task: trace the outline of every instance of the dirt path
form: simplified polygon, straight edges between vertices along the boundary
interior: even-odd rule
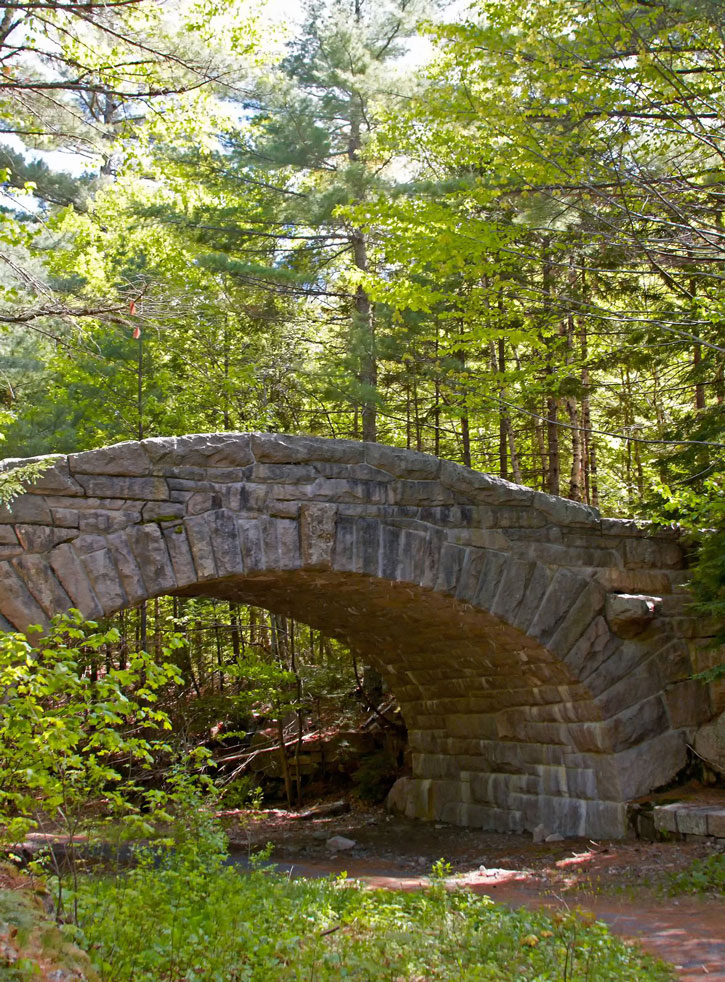
[[[230,816],[230,837],[239,858],[271,841],[274,845],[273,857],[282,868],[305,876],[323,876],[343,872],[372,886],[393,889],[416,889],[427,884],[430,867],[441,857],[452,865],[451,886],[463,886],[513,906],[582,908],[608,924],[614,933],[640,942],[651,953],[674,965],[681,982],[725,982],[725,899],[716,897],[667,897],[660,888],[666,877],[711,851],[709,846],[700,843],[590,842],[575,840],[536,844],[524,836],[478,832],[446,826],[415,823],[387,816],[379,809],[364,809],[334,818],[302,820],[286,812],[264,812],[254,816]],[[328,849],[327,840],[337,834],[356,841],[352,850],[336,854]]]
[[[708,979],[712,982],[725,982],[725,904],[696,898],[670,899],[656,903],[649,899],[641,900],[584,895],[576,900],[538,894],[524,883],[513,880],[495,883],[473,878],[467,883],[475,892],[488,894],[495,900],[515,906],[580,906],[608,924],[613,932],[624,937],[638,940],[649,952],[672,964],[683,982]]]

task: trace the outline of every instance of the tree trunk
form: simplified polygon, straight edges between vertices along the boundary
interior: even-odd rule
[[[548,460],[544,435],[543,423],[534,422],[534,426],[539,460],[540,460],[542,480],[542,488],[547,489],[548,465]]]
[[[235,661],[238,661],[241,655],[241,636],[238,612],[238,604],[229,601],[229,618],[231,630],[230,632],[231,638],[232,649]]]
[[[411,382],[409,373],[406,378],[405,390],[406,394],[406,449],[411,449]]]
[[[522,484],[523,480],[515,436],[510,414],[502,400],[500,410],[500,417],[503,423],[506,439],[508,443],[508,449],[511,467],[511,475],[515,483]],[[506,369],[505,346],[505,339],[501,338],[498,342],[498,369],[503,376]],[[508,391],[503,384],[500,390],[500,399],[504,400]],[[514,357],[518,367],[520,367],[515,347],[513,347]],[[499,311],[503,314],[502,302],[499,298]],[[508,476],[502,473],[503,478]]]
[[[553,495],[560,495],[560,459],[558,413],[558,399],[550,395],[547,399],[547,456],[548,460],[547,481],[547,491]],[[553,368],[550,373],[553,375]]]
[[[355,318],[361,352],[359,377],[363,392],[363,398],[361,411],[362,419],[362,440],[369,442],[377,442],[377,410],[375,397],[377,390],[377,362],[375,348],[375,328],[372,307],[369,296],[364,288],[360,285],[356,288],[355,301]],[[355,231],[352,236],[354,263],[359,270],[367,273],[368,265],[366,244],[362,233]]]
[[[219,692],[222,693],[224,688],[224,668],[223,645],[220,629],[217,602],[213,600],[214,631],[218,673],[219,677]]]
[[[572,447],[572,457],[568,498],[577,501],[581,501],[583,496],[583,444],[577,400],[574,395],[568,395],[565,401],[569,419]],[[566,362],[571,375],[573,362],[575,338],[575,320],[571,311],[567,317],[566,332]],[[572,294],[576,285],[576,275],[572,256],[570,260],[569,277],[569,286]]]
[[[695,344],[693,352],[693,372],[695,379],[695,406],[696,410],[702,410],[706,408],[705,395],[705,388],[703,384],[700,380],[700,367],[702,359],[702,350],[700,344]]]
[[[362,440],[369,442],[377,442],[377,409],[376,404],[377,382],[377,362],[375,346],[375,328],[372,304],[368,294],[362,285],[358,285],[355,295],[355,341],[360,351],[359,381],[363,389],[362,414]],[[354,265],[362,272],[368,272],[368,258],[366,240],[361,230],[353,229],[350,235]],[[351,119],[346,156],[351,164],[357,161],[362,142],[359,119]],[[356,5],[356,18],[359,19],[360,13]]]
[[[510,418],[507,413],[506,420],[506,424],[512,473],[513,481],[518,484],[523,484],[523,479],[517,450],[515,440],[515,436]]]
[[[461,430],[462,446],[463,464],[467,467],[471,468],[471,459],[470,436],[469,420],[468,415],[463,415],[461,418]]]
[[[540,337],[545,351],[545,365],[544,372],[547,383],[546,410],[547,457],[546,490],[551,494],[556,495],[560,494],[560,457],[558,415],[559,401],[554,391],[557,373],[554,361],[553,340],[549,335],[549,320],[551,315],[552,271],[548,253],[549,242],[546,238],[543,243],[543,269],[542,273],[544,304],[544,324]]]
[[[462,406],[463,410],[461,416],[461,430],[462,450],[463,464],[468,467],[471,467],[470,432],[470,427],[468,414],[466,410],[466,395],[464,390]],[[460,369],[462,380],[465,373],[466,365],[466,352],[461,348],[456,353],[456,357],[460,364]]]
[[[296,691],[296,704],[297,739],[295,746],[295,769],[297,804],[299,808],[302,803],[302,780],[300,766],[300,761],[303,733],[302,682],[297,666],[295,630],[295,621],[289,620],[289,637],[290,667],[295,677]]]
[[[290,771],[287,756],[281,695],[278,691],[275,702],[278,743],[278,749],[288,808],[292,809],[292,788]],[[286,662],[282,649],[282,642],[280,636],[280,627],[283,619],[271,613],[270,618],[270,639],[273,655],[281,667],[286,668]]]
[[[422,450],[422,428],[420,412],[420,404],[417,379],[417,376],[414,376],[413,385],[413,407],[414,415],[415,437],[415,448],[418,452]]]
[[[277,725],[278,747],[287,803],[289,808],[292,809],[292,791],[290,771],[286,750],[284,730],[284,725],[282,717],[281,707],[277,705]]]
[[[588,339],[586,321],[582,319],[580,335],[580,347],[582,363],[581,374],[582,397],[581,402],[581,425],[584,443],[583,458],[583,469],[587,503],[598,508],[597,468],[595,435],[591,431],[591,421],[590,392],[591,388],[588,361]]]
[[[504,338],[500,337],[497,343],[497,366],[498,372],[501,377],[501,384],[499,390],[500,403],[499,408],[499,466],[500,476],[504,479],[508,478],[508,455],[507,451],[508,423],[508,413],[504,402],[506,391],[503,381],[506,369],[505,354],[505,343]]]
[[[440,456],[440,438],[441,434],[440,427],[440,383],[438,357],[439,353],[439,341],[436,331],[436,336],[434,352],[435,364],[434,405],[433,413],[434,423],[434,452],[435,456]]]
[[[139,644],[142,651],[147,651],[147,604],[144,600],[139,607]]]
[[[159,659],[161,655],[162,640],[161,637],[161,628],[159,602],[159,598],[158,597],[154,599],[154,653],[156,658]]]

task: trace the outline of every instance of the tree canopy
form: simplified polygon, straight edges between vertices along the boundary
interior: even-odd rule
[[[124,438],[184,431],[257,428],[369,439],[418,448],[619,513],[686,512],[678,493],[719,494],[724,440],[722,31],[718,4],[704,0],[476,1],[464,10],[421,0],[309,0],[297,22],[283,27],[262,4],[252,12],[233,0],[213,5],[133,3],[46,3],[4,7],[2,107],[7,131],[23,137],[26,147],[62,148],[89,154],[93,165],[71,177],[14,144],[4,154],[2,356],[7,452],[17,455],[85,448]]]

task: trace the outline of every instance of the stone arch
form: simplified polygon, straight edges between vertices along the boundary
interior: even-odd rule
[[[626,801],[670,779],[682,767],[692,728],[712,714],[705,690],[686,679],[692,673],[692,622],[683,617],[683,552],[672,530],[652,531],[630,522],[601,518],[596,510],[518,486],[426,455],[373,444],[265,434],[213,434],[125,443],[60,459],[0,517],[0,626],[22,628],[72,606],[95,618],[162,594],[207,595],[252,603],[293,616],[344,640],[383,672],[400,701],[410,736],[414,774],[396,784],[391,797],[409,815],[486,828],[530,830],[540,824],[564,834],[619,835],[626,831]]]

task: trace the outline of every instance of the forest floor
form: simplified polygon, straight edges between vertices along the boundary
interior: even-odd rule
[[[229,813],[225,818],[235,860],[243,864],[247,855],[273,843],[272,858],[280,868],[305,877],[346,874],[371,886],[393,889],[415,889],[425,885],[432,865],[442,858],[450,865],[449,885],[467,888],[512,906],[581,908],[607,923],[614,933],[639,941],[648,951],[674,965],[682,982],[725,982],[725,897],[713,895],[672,895],[667,892],[669,878],[712,852],[712,846],[701,842],[590,841],[578,839],[539,843],[524,835],[491,833],[439,824],[415,822],[386,814],[382,807],[360,807],[353,804],[351,812],[335,817],[300,818],[297,813],[275,809]],[[337,853],[328,847],[328,840],[337,835],[355,841],[355,847]]]

